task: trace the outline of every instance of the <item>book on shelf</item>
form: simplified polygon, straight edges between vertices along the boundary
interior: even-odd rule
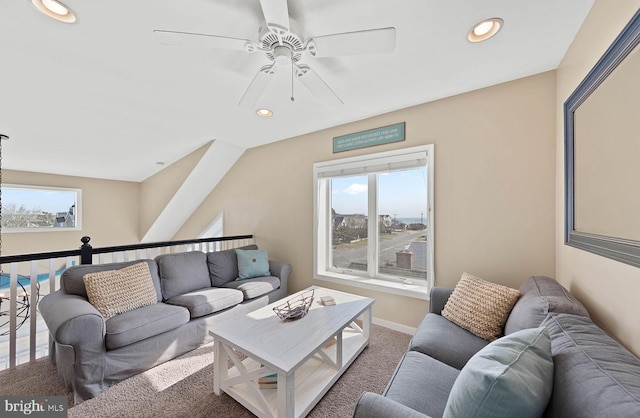
[[[277,383],[277,375],[278,374],[275,373],[271,374],[258,378],[258,383],[261,384]]]
[[[277,389],[277,373],[274,373],[258,378],[258,385],[259,389]]]

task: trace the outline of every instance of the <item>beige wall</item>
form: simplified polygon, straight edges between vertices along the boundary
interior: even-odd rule
[[[3,183],[56,187],[64,187],[82,189],[82,231],[54,232],[2,233],[2,254],[6,255],[66,250],[78,248],[81,244],[80,238],[86,235],[92,238],[91,245],[95,247],[130,244],[138,242],[139,216],[140,209],[139,198],[140,183],[96,179],[8,170],[2,170]]]
[[[558,174],[556,180],[557,189],[556,198],[556,278],[573,292],[587,307],[594,320],[636,354],[640,356],[640,332],[638,332],[637,319],[640,315],[640,304],[638,300],[640,293],[640,269],[571,247],[564,245],[564,161],[563,104],[603,54],[640,6],[640,0],[596,0],[591,12],[568,50],[557,71],[557,95],[556,106],[557,116],[556,143],[557,155],[556,170]]]
[[[259,246],[269,250],[271,258],[289,262],[294,266],[290,291],[297,291],[314,283],[376,298],[373,316],[415,328],[426,312],[428,304],[424,301],[316,281],[312,279],[313,198],[312,163],[321,161],[431,143],[435,144],[435,265],[437,285],[453,287],[464,271],[516,288],[531,274],[553,275],[555,268],[554,240],[555,122],[555,72],[550,72],[361,121],[248,150],[178,233],[176,239],[192,237],[206,227],[220,212],[224,211],[225,235],[253,233]],[[407,141],[337,154],[332,153],[332,137],[405,121]]]

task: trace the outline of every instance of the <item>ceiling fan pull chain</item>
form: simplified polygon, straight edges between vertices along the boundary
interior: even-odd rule
[[[294,63],[292,59],[291,64],[291,101],[294,102],[294,74],[295,72]]]

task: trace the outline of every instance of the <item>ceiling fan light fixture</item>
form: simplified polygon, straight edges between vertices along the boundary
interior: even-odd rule
[[[273,54],[275,62],[281,65],[290,65],[292,61],[293,53],[290,48],[283,46],[275,46]]]
[[[269,109],[265,108],[261,108],[256,110],[256,114],[260,117],[266,118],[269,117],[273,116],[273,112]]]
[[[32,0],[32,5],[42,13],[58,21],[65,23],[73,23],[76,21],[76,17],[72,10],[62,3],[56,0]]]
[[[500,18],[490,18],[482,21],[475,25],[471,30],[468,35],[468,41],[475,43],[484,41],[494,36],[503,27],[504,21]]]

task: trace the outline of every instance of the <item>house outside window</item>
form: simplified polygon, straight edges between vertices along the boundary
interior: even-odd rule
[[[421,298],[425,298],[434,281],[433,246],[433,144],[395,151],[366,155],[314,164],[314,278]]]
[[[41,232],[81,230],[81,189],[58,188],[24,185],[2,184],[2,232]]]

